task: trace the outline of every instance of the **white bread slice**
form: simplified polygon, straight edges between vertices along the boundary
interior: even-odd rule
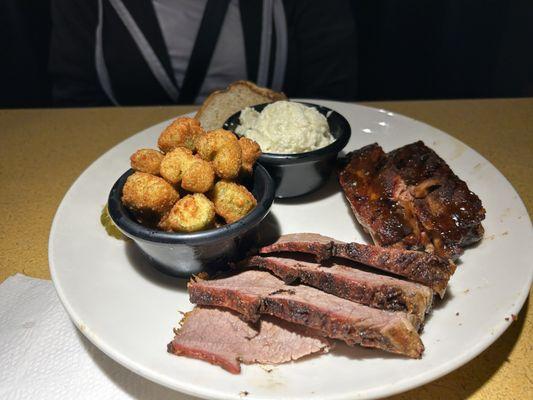
[[[273,91],[267,88],[260,87],[249,81],[240,80],[233,83],[223,90],[216,91],[210,94],[194,117],[199,120],[204,130],[208,131],[220,128],[229,117],[235,113],[249,106],[281,100],[285,100],[288,98],[282,93]]]

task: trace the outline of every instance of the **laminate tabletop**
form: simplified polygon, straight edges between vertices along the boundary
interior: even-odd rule
[[[53,217],[62,198],[75,179],[102,153],[138,131],[169,118],[195,110],[194,106],[156,106],[148,107],[0,110],[0,232],[0,282],[18,272],[34,277],[49,279],[48,254],[48,238]],[[530,215],[533,209],[533,98],[520,99],[408,101],[362,103],[369,106],[387,109],[422,121],[445,131],[479,152],[500,170],[513,185],[523,200]],[[529,296],[517,319],[495,343],[473,360],[455,371],[420,388],[392,397],[396,400],[405,399],[533,399],[533,296]]]

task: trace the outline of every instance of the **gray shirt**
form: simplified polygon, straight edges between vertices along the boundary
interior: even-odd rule
[[[206,0],[152,0],[165,42],[176,81],[179,87],[182,86],[184,78],[206,4]],[[238,0],[231,0],[206,76],[195,102],[200,104],[212,91],[226,87],[231,82],[241,79],[247,79],[244,40],[239,8]]]

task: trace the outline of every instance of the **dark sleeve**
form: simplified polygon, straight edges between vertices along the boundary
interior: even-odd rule
[[[356,49],[355,29],[352,11],[348,0],[316,0],[294,1],[286,0],[285,5],[289,35],[289,53],[286,80],[286,89],[289,96],[337,99],[341,100],[354,100],[357,92]]]
[[[110,103],[101,86],[97,77],[95,62],[95,37],[98,15],[98,0],[52,0],[51,8],[52,22],[52,29],[49,68],[53,83],[52,92],[55,104],[61,106],[90,106],[109,105]]]

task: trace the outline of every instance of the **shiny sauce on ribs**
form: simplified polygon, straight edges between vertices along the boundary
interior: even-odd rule
[[[464,247],[481,239],[484,233],[481,223],[485,216],[485,211],[478,196],[471,192],[465,182],[455,175],[446,162],[422,142],[418,141],[387,153],[377,144],[368,145],[348,155],[348,163],[339,173],[339,181],[357,219],[378,245],[429,251],[448,258],[455,259],[461,255]]]

